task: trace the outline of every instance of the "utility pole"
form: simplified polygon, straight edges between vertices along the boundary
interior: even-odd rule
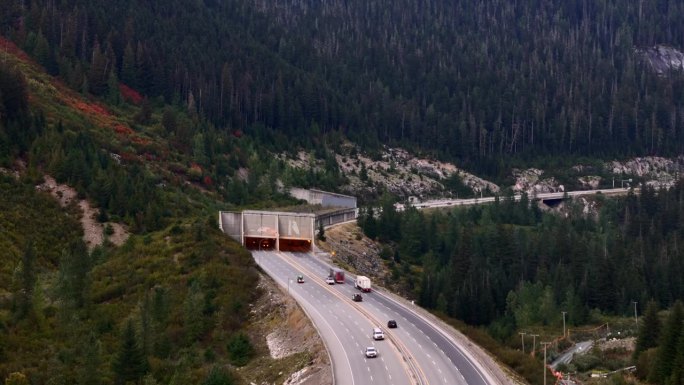
[[[528,333],[523,332],[519,332],[519,333],[521,336],[521,341],[523,355],[525,353],[524,338],[524,336]]]
[[[543,362],[544,378],[544,385],[546,385],[546,381],[547,373],[546,375],[547,369],[546,365],[547,363],[547,346],[552,343],[550,342],[541,342],[542,345],[544,345],[544,358]]]
[[[540,335],[536,334],[531,334],[531,335],[533,338],[533,347],[532,351],[533,355],[536,354],[536,337]]]
[[[566,336],[566,324],[565,317],[567,313],[567,311],[562,311],[563,323],[563,338],[567,337]]]
[[[638,324],[637,307],[637,301],[632,301],[634,304],[634,308],[635,324],[637,332],[638,332]]]

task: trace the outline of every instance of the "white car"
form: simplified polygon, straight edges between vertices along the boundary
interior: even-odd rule
[[[384,335],[383,331],[379,328],[374,328],[372,333],[374,341],[375,340],[382,340],[384,339]]]
[[[378,353],[375,347],[367,347],[365,352],[365,356],[368,358],[373,358],[377,357]]]
[[[334,285],[335,283],[335,281],[332,276],[331,278],[330,276],[325,279],[325,282],[330,285]]]

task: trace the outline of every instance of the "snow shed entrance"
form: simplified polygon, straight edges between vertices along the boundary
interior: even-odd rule
[[[265,211],[248,210],[241,212],[230,212],[220,211],[219,216],[219,226],[222,231],[233,238],[250,250],[272,250],[302,252],[307,252],[312,250],[314,238],[314,228],[316,216],[312,213],[300,213]]]

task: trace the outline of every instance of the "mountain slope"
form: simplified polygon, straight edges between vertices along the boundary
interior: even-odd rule
[[[263,337],[251,334],[250,304],[260,297],[257,272],[248,253],[216,228],[215,209],[228,206],[222,202],[209,173],[217,171],[192,162],[210,151],[187,153],[168,143],[178,140],[176,131],[161,135],[163,116],[172,114],[176,125],[201,126],[200,119],[170,106],[117,99],[89,99],[73,91],[48,74],[12,44],[3,40],[0,66],[0,242],[2,246],[0,284],[0,379],[25,377],[32,384],[113,384],[127,381],[151,383],[199,383],[210,377],[228,384],[240,383],[254,374],[254,368],[239,373],[234,369],[256,358],[263,364],[299,370],[314,358],[305,353],[280,359],[269,358]],[[89,252],[82,239],[83,231],[79,224],[80,210],[72,204],[62,208],[51,195],[38,188],[47,173],[77,189],[79,198],[87,199],[101,210],[97,219],[126,223],[134,233],[121,248],[108,243]],[[226,143],[218,156],[230,155],[240,148],[226,135],[217,139]],[[289,374],[258,370],[263,381],[283,381]],[[204,135],[211,136],[211,127],[207,126]],[[221,173],[216,180],[224,181],[227,176]],[[258,179],[251,188],[262,188]],[[254,166],[262,167],[255,156]]]
[[[634,48],[664,43],[681,49],[684,7],[678,3],[647,0],[637,4],[624,0],[590,3],[579,1],[476,1],[472,2],[389,0],[247,2],[242,0],[186,2],[118,2],[94,1],[78,5],[40,0],[22,8],[20,1],[9,1],[1,23],[11,27],[13,38],[52,73],[59,73],[70,86],[100,95],[108,94],[110,78],[121,79],[151,97],[161,96],[179,102],[223,128],[240,131],[277,150],[321,145],[321,134],[339,133],[369,148],[382,143],[431,152],[452,160],[459,159],[471,170],[496,174],[513,157],[528,161],[555,155],[600,157],[678,154],[683,149],[682,74],[676,72],[662,78],[641,65]]]

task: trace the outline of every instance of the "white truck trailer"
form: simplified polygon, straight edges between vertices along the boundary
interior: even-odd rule
[[[355,287],[360,290],[364,292],[370,292],[371,290],[371,282],[369,278],[364,276],[357,276],[355,282]]]

